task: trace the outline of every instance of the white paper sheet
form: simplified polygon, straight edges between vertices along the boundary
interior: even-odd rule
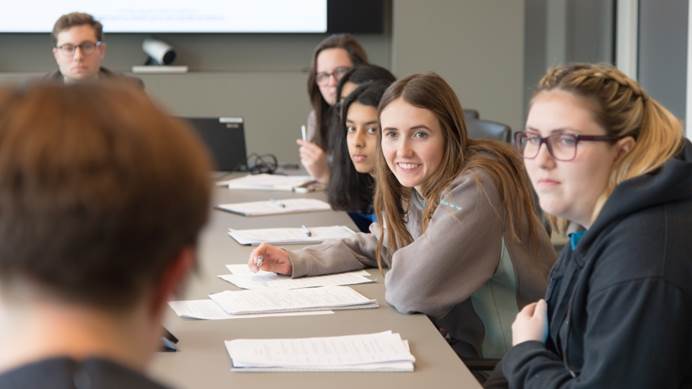
[[[208,296],[226,312],[234,315],[283,312],[295,312],[299,311],[372,308],[377,307],[376,300],[367,298],[351,288],[344,286],[329,286],[323,287],[285,290],[281,289],[265,289],[234,291],[228,291],[212,294]]]
[[[413,371],[415,358],[411,353],[408,342],[401,339],[399,334],[387,331],[379,333],[330,337],[323,337],[288,339],[238,339],[224,342],[232,361],[233,370],[238,371]]]
[[[235,319],[258,318],[266,317],[289,316],[320,315],[333,314],[332,310],[297,312],[279,313],[246,315],[232,315],[227,313],[216,303],[209,299],[201,299],[199,300],[190,300],[170,301],[169,305],[179,317],[202,320],[218,320]]]
[[[345,226],[330,226],[326,227],[308,227],[309,236],[304,228],[283,228],[249,229],[241,230],[229,228],[229,235],[241,245],[258,245],[263,242],[279,245],[282,244],[302,244],[319,243],[326,240],[347,238],[352,236],[356,233]]]
[[[216,182],[220,186],[226,186],[230,189],[253,190],[297,191],[302,188],[304,192],[309,190],[307,185],[315,180],[310,176],[290,176],[280,175],[258,174],[256,175],[249,175],[242,177],[224,181]]]
[[[229,272],[233,274],[277,274],[272,272],[260,271],[256,273],[251,271],[247,264],[228,264],[225,266]],[[351,274],[365,276],[370,276],[369,272],[365,270],[359,270],[348,272],[348,274]]]
[[[362,271],[333,274],[318,276],[295,278],[288,276],[281,275],[271,272],[260,271],[256,273],[249,272],[245,273],[219,275],[220,278],[241,288],[254,290],[255,289],[269,288],[282,289],[293,289],[342,285],[350,285],[371,283],[375,281],[362,275]]]
[[[259,216],[296,213],[322,211],[326,211],[331,210],[330,205],[322,200],[314,199],[281,199],[265,201],[261,201],[236,203],[221,204],[215,207],[221,210],[246,216]]]

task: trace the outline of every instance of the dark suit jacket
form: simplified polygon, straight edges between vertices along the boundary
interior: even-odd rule
[[[99,77],[106,79],[122,79],[131,82],[144,89],[144,84],[142,80],[136,77],[129,76],[119,73],[114,72],[106,68],[101,67],[99,71]],[[63,82],[64,78],[60,71],[57,70],[48,74],[43,78]]]
[[[80,388],[103,389],[165,389],[167,388],[151,380],[140,373],[109,360],[93,357],[80,361],[76,361],[68,357],[55,357],[30,363],[0,374],[0,389],[29,389],[50,388],[57,389]]]

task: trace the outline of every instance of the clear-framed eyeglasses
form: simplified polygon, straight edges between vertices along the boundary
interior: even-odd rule
[[[514,141],[515,145],[522,155],[524,159],[535,159],[539,153],[541,145],[545,144],[549,153],[555,160],[568,162],[575,159],[577,152],[578,144],[583,141],[591,141],[614,142],[622,137],[607,135],[579,135],[562,132],[554,133],[546,137],[541,137],[540,135],[523,131],[520,131],[514,134]]]
[[[68,57],[74,56],[77,49],[79,49],[83,55],[91,55],[96,52],[99,47],[104,44],[100,41],[93,42],[87,41],[76,45],[68,43],[60,45],[56,47],[63,56]]]

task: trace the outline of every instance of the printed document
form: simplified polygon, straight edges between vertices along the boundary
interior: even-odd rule
[[[315,199],[299,198],[297,199],[285,199],[237,203],[223,204],[216,206],[217,209],[246,216],[259,216],[284,214],[332,210],[329,204],[321,200]]]
[[[288,339],[238,339],[224,342],[232,361],[232,370],[237,371],[383,371],[410,372],[414,370],[415,357],[411,354],[409,344],[397,333],[387,331],[379,333],[341,336]]]
[[[333,314],[332,310],[318,311],[296,312],[247,315],[232,315],[227,313],[218,305],[210,299],[202,299],[198,300],[192,300],[170,301],[169,305],[173,310],[177,316],[190,319],[209,320],[217,320],[255,318],[283,316],[325,315],[326,314]]]
[[[219,275],[220,278],[235,285],[240,288],[247,289],[260,289],[264,288],[287,289],[293,289],[328,286],[361,284],[374,282],[374,280],[366,277],[368,273],[364,271],[347,272],[334,274],[296,278],[265,271],[260,271],[256,273],[251,272],[246,265],[240,265],[246,268],[248,272],[233,272],[233,268],[228,269],[234,273],[232,274]]]
[[[229,235],[241,245],[258,245],[264,242],[277,245],[286,244],[304,244],[319,243],[326,240],[347,238],[352,236],[356,233],[345,226],[328,226],[326,227],[279,228],[253,229],[248,229],[242,230],[229,228]]]
[[[230,189],[249,190],[261,190],[288,191],[305,192],[310,191],[310,184],[315,180],[310,176],[293,176],[264,174],[259,174],[255,175],[249,175],[242,177],[224,181],[217,182],[217,186],[226,186]]]
[[[323,287],[296,289],[272,289],[268,288],[252,290],[234,291],[225,291],[209,295],[210,299],[218,304],[225,312],[236,315],[245,314],[251,314],[321,310],[376,308],[377,304],[376,299],[369,299],[349,287],[343,286],[328,286]]]

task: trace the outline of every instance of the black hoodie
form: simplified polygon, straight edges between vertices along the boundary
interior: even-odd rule
[[[534,341],[523,342],[512,348],[502,360],[502,370],[512,388],[692,388],[692,144],[686,140],[682,152],[653,173],[637,177],[621,183],[610,196],[596,220],[573,251],[569,245],[562,252],[551,273],[546,299],[548,304],[549,334],[546,344]]]

